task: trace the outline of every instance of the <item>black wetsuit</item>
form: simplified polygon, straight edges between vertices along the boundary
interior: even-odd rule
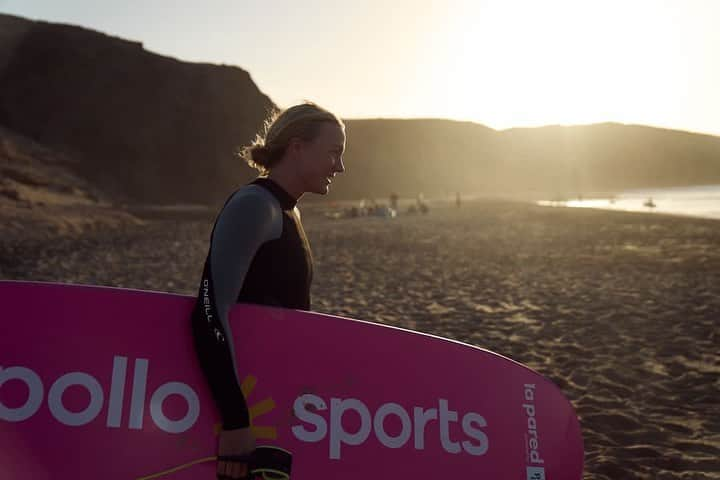
[[[207,379],[225,429],[248,427],[250,422],[247,404],[240,388],[240,379],[235,362],[235,349],[228,320],[228,312],[235,303],[239,302],[269,305],[306,310],[310,310],[310,286],[312,279],[312,255],[301,222],[295,199],[272,180],[261,177],[235,191],[226,202],[215,222],[196,302],[191,321],[195,347],[200,365]]]

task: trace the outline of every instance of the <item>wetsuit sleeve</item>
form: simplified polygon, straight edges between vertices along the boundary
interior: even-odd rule
[[[250,422],[247,404],[240,387],[241,383],[235,359],[235,347],[232,333],[228,320],[228,313],[236,301],[246,274],[257,251],[263,243],[279,236],[282,228],[282,217],[267,199],[255,194],[236,194],[223,209],[217,220],[214,231],[193,318],[193,333],[197,354],[222,418],[224,430],[248,427]]]

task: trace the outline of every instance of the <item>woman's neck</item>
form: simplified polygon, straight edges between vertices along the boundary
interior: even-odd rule
[[[297,180],[297,175],[286,172],[280,168],[273,169],[268,175],[268,178],[275,182],[297,201],[301,198],[304,193],[305,193],[301,185]]]

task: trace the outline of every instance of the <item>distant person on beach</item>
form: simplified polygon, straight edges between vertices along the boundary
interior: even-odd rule
[[[296,202],[307,192],[325,195],[335,174],[344,172],[345,125],[337,116],[313,103],[307,102],[274,113],[266,120],[264,131],[252,144],[241,149],[240,157],[261,174],[256,179],[242,186],[230,195],[217,217],[210,238],[210,243],[191,320],[192,333],[198,360],[222,419],[222,429],[219,433],[217,479],[244,479],[248,474],[247,458],[255,449],[255,438],[250,426],[250,417],[246,400],[240,388],[241,381],[235,361],[235,347],[228,319],[229,310],[238,302],[270,305],[310,311],[310,288],[313,274],[312,257]]]
[[[429,208],[424,198],[424,196],[422,192],[418,194],[416,201],[417,205],[417,209],[420,213],[424,214],[428,213],[429,209]]]
[[[394,209],[392,210],[397,210],[398,208],[398,196],[394,191],[390,196],[390,208]]]
[[[461,205],[461,197],[459,192],[456,192],[456,196],[455,201],[456,207],[460,207]]]

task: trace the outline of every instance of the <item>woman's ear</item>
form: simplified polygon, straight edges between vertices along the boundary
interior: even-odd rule
[[[290,137],[288,144],[288,150],[292,155],[296,155],[301,153],[302,149],[304,146],[302,139],[298,137]]]

